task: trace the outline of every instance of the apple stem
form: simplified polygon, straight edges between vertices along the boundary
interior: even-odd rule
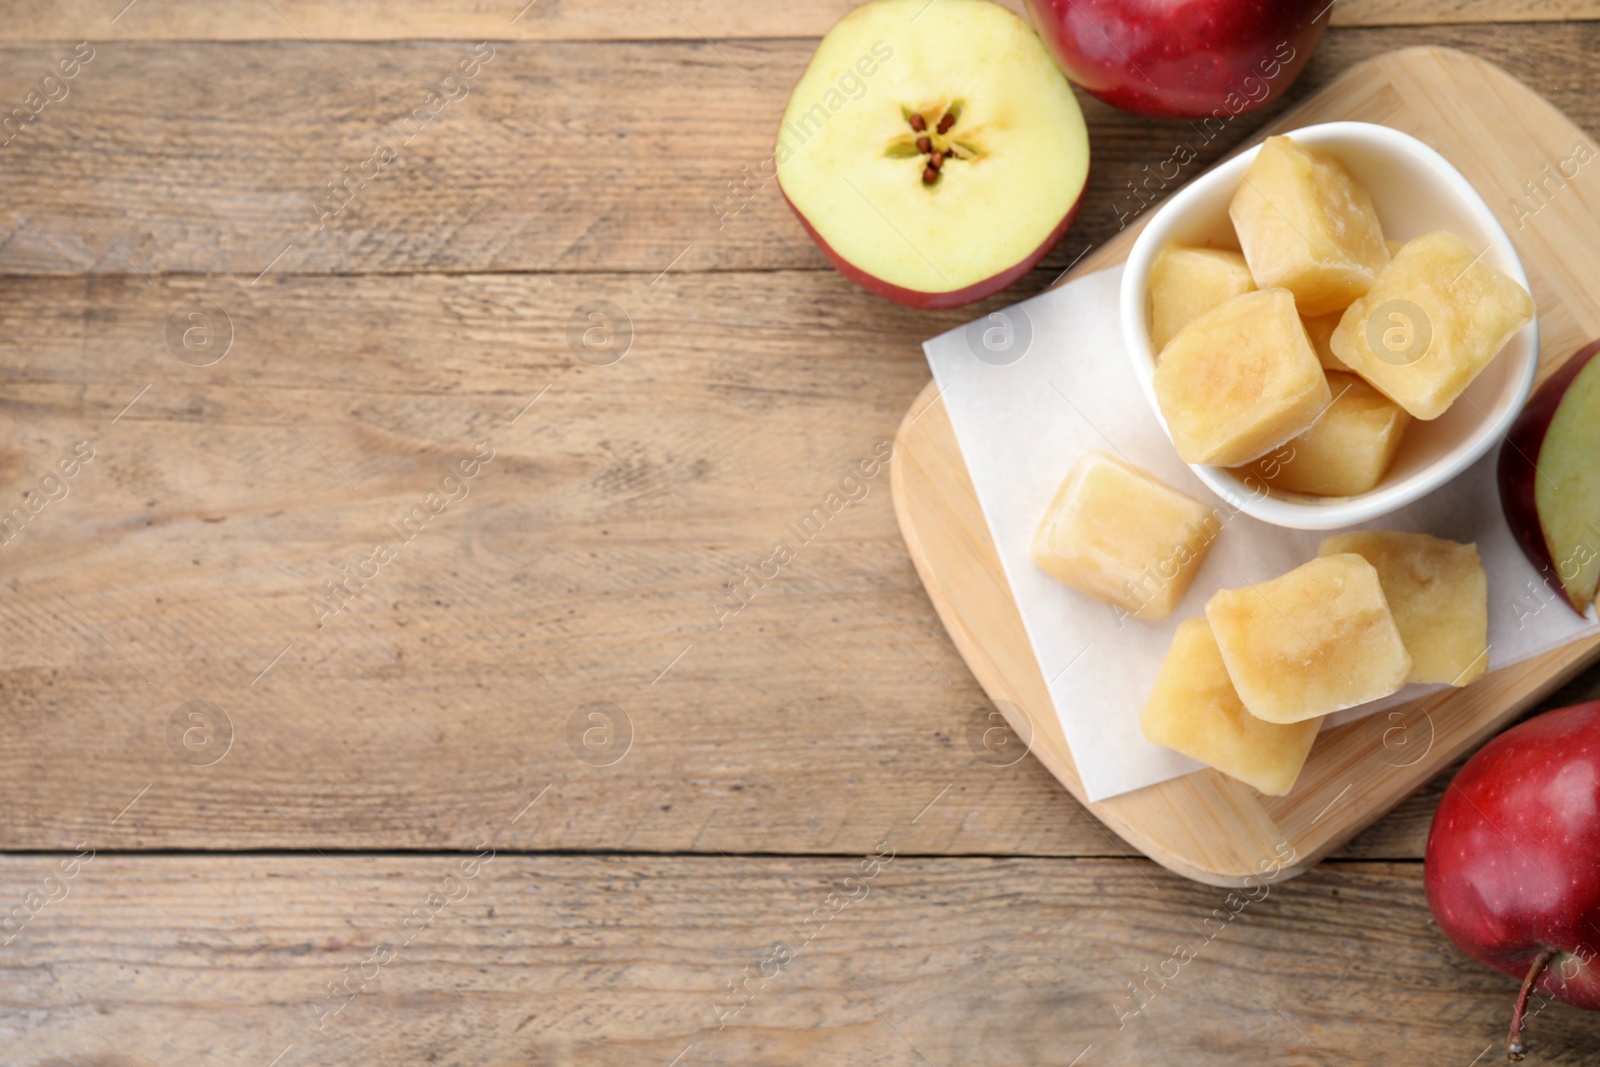
[[[1557,951],[1553,948],[1546,948],[1535,957],[1521,988],[1514,1007],[1514,1012],[1507,1044],[1507,1058],[1512,1061],[1521,1061],[1524,1057],[1526,1049],[1523,1036],[1528,1000],[1541,974]]]

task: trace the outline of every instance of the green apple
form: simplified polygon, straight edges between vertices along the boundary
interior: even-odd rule
[[[1600,588],[1600,358],[1600,342],[1592,343],[1564,363],[1534,394],[1507,435],[1499,456],[1498,475],[1502,503],[1509,525],[1528,558],[1548,578],[1558,582],[1569,604],[1583,616]]]

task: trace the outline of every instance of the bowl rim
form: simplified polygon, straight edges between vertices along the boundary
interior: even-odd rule
[[[1512,401],[1462,442],[1402,482],[1332,502],[1306,503],[1251,491],[1225,467],[1189,463],[1197,478],[1232,507],[1269,524],[1296,529],[1327,530],[1358,524],[1395,511],[1433,492],[1482,458],[1509,429],[1530,396],[1538,365],[1539,341],[1537,308],[1533,321],[1512,337],[1495,359],[1501,358],[1526,334],[1526,348],[1516,355],[1526,366],[1513,369],[1508,389]],[[1226,182],[1236,184],[1262,147],[1260,141],[1210,168],[1159,205],[1135,238],[1125,263],[1119,293],[1119,310],[1125,349],[1148,405],[1170,442],[1171,437],[1153,389],[1154,356],[1145,308],[1149,268],[1193,203]],[[1508,233],[1476,189],[1449,161],[1419,138],[1379,123],[1338,121],[1273,132],[1313,144],[1359,140],[1390,153],[1404,153],[1418,160],[1453,192],[1479,224],[1507,275],[1531,292],[1526,272]]]

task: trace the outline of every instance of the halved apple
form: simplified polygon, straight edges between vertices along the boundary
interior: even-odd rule
[[[875,0],[850,12],[827,33],[790,98],[774,155],[780,188],[806,230],[841,273],[874,293],[917,308],[949,308],[979,300],[1020,279],[1059,241],[1077,211],[1087,178],[1089,154],[1086,127],[1071,88],[1032,29],[1012,12],[986,0]]]
[[[1499,455],[1498,476],[1501,499],[1508,523],[1526,555],[1548,582],[1553,575],[1573,609],[1584,616],[1600,588],[1600,358],[1599,340],[1579,351],[1536,391],[1509,432]]]

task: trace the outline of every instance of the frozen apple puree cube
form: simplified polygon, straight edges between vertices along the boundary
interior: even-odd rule
[[[1256,287],[1242,254],[1235,251],[1194,247],[1169,246],[1160,253],[1149,271],[1149,286],[1152,345],[1158,353],[1185,325],[1235,296],[1252,291]]]
[[[1372,200],[1341,160],[1327,152],[1302,145],[1285,136],[1268,137],[1244,177],[1228,209],[1255,282],[1259,288],[1283,287],[1291,290],[1303,315],[1318,316],[1341,310],[1367,291],[1390,258]]]
[[[1273,288],[1237,296],[1185,326],[1164,349],[1154,371],[1153,383],[1158,403],[1180,457],[1189,463],[1237,466],[1257,458],[1310,427],[1332,398],[1322,368],[1312,348],[1289,291]]]
[[[1475,544],[1464,544],[1417,533],[1374,531],[1329,536],[1320,545],[1319,556],[1356,553],[1374,565],[1404,645],[1414,662],[1407,681],[1465,686],[1483,675],[1487,668],[1487,578]]]
[[[1270,487],[1291,492],[1325,496],[1354,496],[1376,488],[1391,464],[1412,418],[1401,408],[1355,375],[1331,372],[1326,377],[1334,400],[1310,429],[1253,463],[1252,468]]]
[[[1512,335],[1534,318],[1534,301],[1520,284],[1477,259],[1478,253],[1455,235],[1440,230],[1406,243],[1367,294],[1348,307],[1330,341],[1335,356],[1419,419],[1430,420],[1441,415],[1500,351]]]
[[[1147,739],[1202,762],[1269,795],[1285,796],[1294,784],[1318,732],[1321,720],[1314,718],[1288,724],[1269,723],[1249,713],[1234,688],[1209,623],[1203,617],[1187,620],[1178,627],[1156,679],[1154,689],[1141,713],[1141,727]]]
[[[1213,509],[1104,452],[1092,451],[1083,455],[1068,473],[1035,534],[1031,551],[1036,562],[1059,581],[1143,620],[1164,619],[1182,599],[1222,525]]]
[[[1340,554],[1317,558],[1274,580],[1238,590],[1222,590],[1212,596],[1205,609],[1235,688],[1251,713],[1274,724],[1298,722],[1389,695],[1404,685],[1412,667],[1374,567],[1358,554]]]

